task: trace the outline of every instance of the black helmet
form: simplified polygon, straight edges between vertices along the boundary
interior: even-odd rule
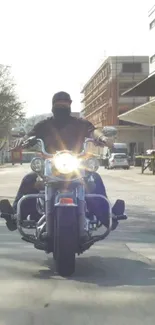
[[[72,101],[70,95],[67,93],[62,91],[60,92],[59,92],[55,94],[54,95],[52,99],[52,104],[53,106],[56,102],[61,101],[65,101],[70,103],[71,105]]]

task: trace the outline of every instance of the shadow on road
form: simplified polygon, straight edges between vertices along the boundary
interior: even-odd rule
[[[89,257],[77,258],[76,271],[74,275],[67,280],[74,280],[79,282],[86,283],[95,284],[99,286],[113,287],[118,286],[155,286],[155,267],[152,267],[148,264],[141,261],[122,258],[114,257],[110,257],[102,258],[98,256],[93,256]],[[49,279],[53,279],[57,280],[56,274],[54,270],[53,262],[51,262],[50,265],[47,262],[48,269],[39,270],[38,274],[32,275],[36,278],[44,280]]]
[[[94,284],[105,287],[128,286],[155,286],[155,267],[151,266],[148,264],[139,260],[134,260],[129,258],[113,257],[89,256],[84,255],[77,259],[75,275],[71,279],[78,282]],[[155,211],[147,209],[139,204],[140,205],[132,205],[127,207],[128,220],[126,222],[122,222],[119,227],[115,231],[111,233],[108,239],[110,243],[130,243],[155,243]],[[25,277],[29,280],[34,278],[40,280],[57,279],[53,262],[49,263],[49,261],[43,264],[41,269],[39,256],[36,255],[33,260],[36,266],[35,271],[31,268],[32,256],[28,254],[24,255],[24,247],[23,250],[23,254],[16,252],[16,248],[12,255],[9,251],[9,245],[7,245],[8,252],[0,257],[6,260],[13,261],[8,265],[1,265],[1,270],[11,273],[15,276],[19,276],[20,279]],[[28,264],[30,261],[30,267],[25,269],[19,265],[17,267],[18,261]]]

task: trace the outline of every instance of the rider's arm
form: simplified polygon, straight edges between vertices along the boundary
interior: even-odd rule
[[[108,138],[103,135],[102,131],[96,128],[95,127],[91,122],[87,121],[86,122],[87,133],[86,137],[88,137],[92,138],[97,142],[103,143],[103,145],[110,147],[113,145],[112,141]]]
[[[105,137],[105,141],[107,139],[104,135],[103,137],[103,133],[98,129],[94,129],[93,133],[92,131],[92,136],[95,140],[99,141],[100,138],[104,139]]]
[[[27,139],[30,139],[28,138],[35,136],[33,137],[40,138],[41,136],[41,132],[40,123],[37,123],[29,133],[28,133],[23,137],[19,139],[15,140],[14,147],[13,149],[18,148],[20,148]],[[32,147],[32,145],[29,146]]]

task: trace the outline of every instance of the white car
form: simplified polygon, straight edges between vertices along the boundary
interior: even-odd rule
[[[108,160],[108,169],[120,168],[129,169],[130,167],[128,157],[125,153],[112,153]]]

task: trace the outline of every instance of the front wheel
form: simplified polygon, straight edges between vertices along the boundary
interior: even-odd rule
[[[58,207],[56,210],[55,222],[54,231],[54,251],[53,256],[55,261],[56,269],[59,275],[67,277],[67,276],[71,276],[75,271],[75,256],[77,251],[78,235],[78,226],[77,221],[76,208],[74,207],[69,207],[65,206],[67,207]]]

